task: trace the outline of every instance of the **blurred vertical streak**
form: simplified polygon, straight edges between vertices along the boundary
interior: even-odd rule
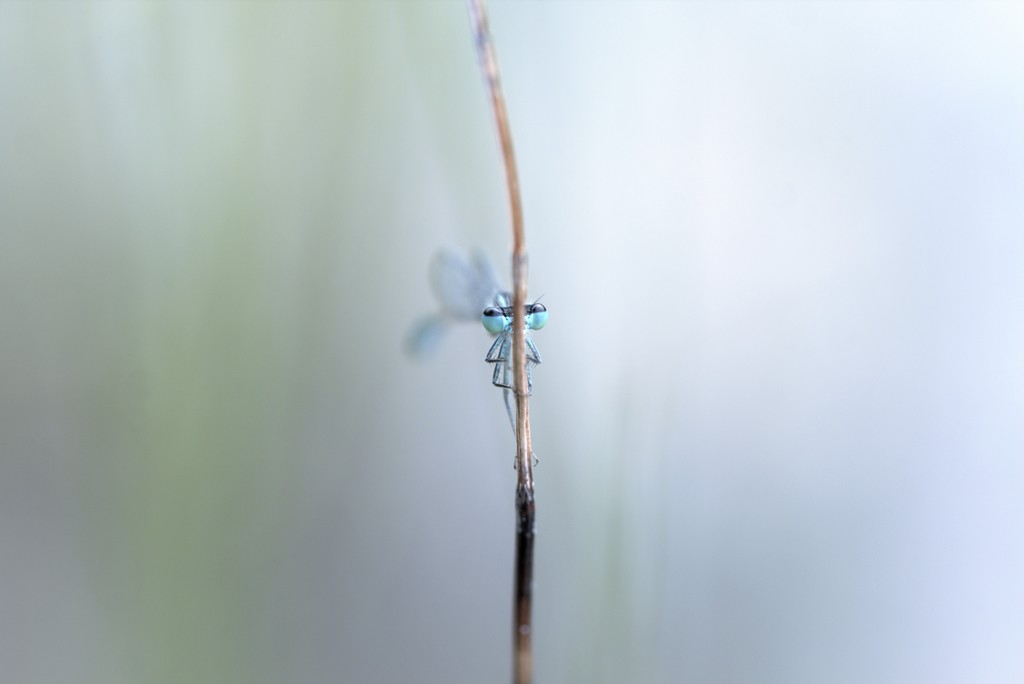
[[[289,455],[302,446],[305,396],[326,351],[321,344],[325,310],[338,304],[331,274],[351,228],[329,220],[341,179],[353,170],[330,162],[347,141],[361,76],[354,66],[365,31],[366,7],[112,3],[52,4],[4,3],[0,84],[0,215],[3,311],[2,484],[5,576],[0,651],[7,675],[18,681],[274,681],[290,645],[269,641],[268,602],[281,579],[272,572],[288,527]],[[293,67],[305,59],[318,66],[314,72]],[[305,135],[306,125],[323,131],[319,137]]]

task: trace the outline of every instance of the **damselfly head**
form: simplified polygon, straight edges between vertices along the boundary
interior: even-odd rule
[[[482,312],[481,320],[485,329],[492,334],[498,334],[512,324],[513,312],[512,307],[488,307]],[[539,330],[546,325],[548,317],[547,309],[543,304],[537,302],[524,306],[526,328],[533,330]]]

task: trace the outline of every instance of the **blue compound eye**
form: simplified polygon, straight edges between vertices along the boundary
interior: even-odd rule
[[[527,306],[526,324],[529,329],[538,330],[542,328],[547,324],[548,314],[546,307],[540,303],[535,303]]]
[[[506,327],[506,319],[502,310],[495,307],[488,307],[482,312],[481,321],[485,329],[492,334],[498,334]]]

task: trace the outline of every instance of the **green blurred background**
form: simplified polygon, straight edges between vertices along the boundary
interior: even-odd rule
[[[1024,674],[1024,104],[1024,5],[1017,3],[675,3],[493,2],[492,18],[521,168],[534,295],[543,294],[552,322],[534,336],[546,362],[533,373],[539,526],[535,621],[537,682],[679,683],[1022,682]],[[440,246],[482,247],[507,276],[508,224],[500,157],[461,2],[31,2],[0,1],[0,682],[23,683],[481,682],[506,680],[510,667],[513,441],[483,356],[490,340],[477,325],[454,331],[431,363],[414,363],[400,352],[409,324],[436,307],[426,282],[429,258]]]

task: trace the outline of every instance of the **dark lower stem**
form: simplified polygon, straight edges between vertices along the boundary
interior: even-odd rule
[[[533,563],[535,531],[535,506],[532,482],[530,486],[518,485],[516,496],[517,521],[516,533],[514,620],[514,684],[529,684],[532,680],[532,609]]]

